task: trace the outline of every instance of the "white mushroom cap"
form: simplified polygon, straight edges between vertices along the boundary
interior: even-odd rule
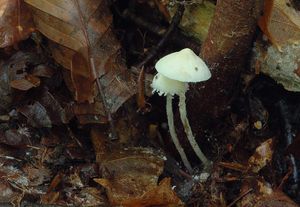
[[[189,48],[185,48],[178,52],[172,53],[162,58],[156,63],[155,67],[158,72],[167,77],[171,79],[177,80],[183,82],[199,82],[208,80],[211,76],[210,71],[204,61],[198,56]]]
[[[170,79],[159,73],[157,73],[154,77],[151,86],[153,89],[152,93],[158,92],[159,96],[163,95],[165,96],[169,94],[173,96],[174,94],[178,95],[182,93],[185,94],[185,93],[188,89],[188,84],[186,83]]]

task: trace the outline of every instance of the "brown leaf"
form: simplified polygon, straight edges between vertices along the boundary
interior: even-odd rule
[[[248,169],[253,172],[257,173],[259,171],[264,167],[265,167],[267,163],[268,163],[272,160],[273,152],[273,140],[270,138],[257,147],[254,154],[249,158],[248,163]]]
[[[104,154],[102,158],[103,161],[101,166],[103,178],[95,180],[102,185],[107,188],[107,195],[111,204],[114,205],[118,205],[123,204],[132,200],[138,202],[142,202],[144,196],[147,192],[151,191],[157,187],[158,176],[162,173],[163,167],[163,160],[161,156],[156,152],[150,149],[146,148],[131,148],[123,150],[117,150],[109,154]]]
[[[24,91],[26,91],[34,87],[35,87],[32,83],[25,79],[20,79],[18,80],[14,80],[10,82],[10,86],[13,88]]]
[[[72,202],[73,205],[78,206],[109,206],[109,205],[106,200],[102,194],[101,190],[98,189],[93,187],[87,187],[82,189],[81,188],[80,192],[74,192],[74,191],[67,194],[67,195]]]
[[[11,87],[19,90],[26,91],[32,88],[37,87],[40,85],[40,80],[39,78],[29,74],[25,76],[25,79],[20,79],[11,81],[10,84]]]
[[[57,125],[64,124],[68,123],[70,119],[74,116],[68,109],[66,105],[64,108],[61,104],[62,101],[57,100],[48,90],[44,90],[38,99],[40,104],[45,108],[50,119],[52,123]]]
[[[265,6],[264,13],[263,17],[259,21],[259,25],[261,29],[271,42],[274,45],[279,49],[285,44],[292,43],[290,44],[299,43],[300,39],[300,13],[293,8],[289,0],[270,0],[265,2]]]
[[[123,103],[135,93],[133,86],[134,84],[129,77],[124,63],[119,55],[120,44],[115,37],[111,29],[112,17],[108,8],[106,1],[102,0],[97,1],[87,0],[82,1],[34,0],[25,0],[32,8],[35,25],[40,32],[53,41],[59,44],[51,48],[54,58],[58,62],[71,71],[71,81],[65,81],[73,83],[71,89],[75,90],[74,93],[78,102],[83,102],[85,101],[92,102],[97,94],[95,91],[94,74],[91,75],[89,59],[92,55],[95,61],[96,75],[101,78],[101,81],[104,87],[104,92],[111,112],[115,112]],[[76,2],[80,5],[78,9]],[[100,101],[99,97],[96,101]]]
[[[32,75],[39,77],[42,77],[51,78],[55,72],[54,69],[46,65],[40,64],[42,65],[39,65],[35,67],[34,68],[32,72]]]
[[[97,127],[92,127],[90,134],[91,134],[91,140],[93,144],[93,146],[95,153],[96,157],[96,161],[97,163],[101,163],[106,153],[108,153],[108,150],[106,141],[108,137],[104,134],[103,130],[101,130]]]
[[[18,111],[24,115],[26,117],[29,124],[34,127],[52,127],[52,123],[49,116],[48,115],[46,109],[38,102],[34,102],[33,104],[24,106],[19,108]]]
[[[15,80],[26,79],[27,72],[26,71],[28,65],[34,64],[38,64],[41,60],[41,59],[37,54],[26,52],[22,52],[20,51],[16,53],[8,60],[2,65],[1,64],[0,77],[0,99],[1,105],[0,103],[0,108],[8,109],[8,108],[13,101],[13,95],[15,91],[13,90],[12,89],[10,84]],[[22,88],[31,87],[33,87],[32,83],[28,82],[28,80],[25,80],[26,84],[26,87],[19,87]],[[17,81],[16,85],[20,86],[20,85]],[[22,82],[21,85],[23,86]]]
[[[288,196],[281,191],[275,190],[272,194],[265,196],[267,195],[263,195],[258,198],[258,202],[256,203],[254,207],[292,207],[299,207],[295,202],[291,200]]]
[[[3,48],[15,44],[24,39],[28,38],[31,33],[34,29],[31,15],[25,4],[24,5],[23,0],[0,0],[0,47]]]
[[[82,102],[86,100],[90,103],[94,102],[95,93],[96,94],[94,86],[94,79],[95,79],[92,74],[90,65],[86,57],[83,56],[81,52],[77,52],[73,55],[71,63],[71,78],[75,92],[75,98],[78,102]]]
[[[149,189],[145,192],[139,197],[129,197],[125,200],[120,203],[117,203],[111,202],[111,204],[116,205],[121,205],[125,207],[133,207],[162,206],[166,207],[177,206],[184,206],[184,203],[177,197],[176,193],[172,190],[171,185],[171,179],[169,178],[164,178],[158,185]],[[96,182],[108,189],[112,188],[111,184],[109,180],[103,179],[94,179],[95,181]]]
[[[16,193],[9,183],[4,181],[4,179],[0,181],[0,203],[2,203],[10,201],[19,194],[17,193]]]
[[[251,182],[247,181],[244,182],[241,190],[241,194],[242,194],[250,189],[254,189],[252,191],[243,197],[239,202],[241,207],[247,207],[251,206],[256,207],[283,207],[281,206],[290,207],[298,207],[298,205],[294,202],[285,194],[282,191],[278,190],[274,190],[272,189],[270,184],[262,180],[252,180]]]
[[[50,180],[51,173],[50,170],[41,165],[37,168],[32,166],[28,164],[22,168],[25,173],[26,173],[28,178],[30,181],[30,186],[38,186],[44,184],[45,182]]]
[[[57,200],[58,201],[60,194],[59,192],[49,192],[41,196],[41,203],[44,204],[56,204]]]
[[[11,129],[9,129],[5,131],[5,133],[0,135],[0,142],[11,146],[22,146],[26,144],[30,144],[29,139],[30,133],[25,131],[25,133],[22,133],[23,130]],[[20,129],[22,129],[21,127]]]

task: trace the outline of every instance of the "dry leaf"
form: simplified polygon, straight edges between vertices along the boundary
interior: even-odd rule
[[[46,65],[40,64],[42,65],[39,65],[35,67],[34,68],[32,72],[32,75],[39,77],[51,78],[55,72],[54,69]]]
[[[52,127],[52,123],[50,119],[44,106],[43,106],[38,102],[34,102],[33,104],[24,106],[19,108],[18,111],[24,115],[26,117],[29,124],[34,127],[46,127],[50,128]]]
[[[163,158],[159,153],[147,148],[130,148],[122,150],[117,150],[109,154],[103,154],[101,165],[101,167],[103,178],[95,180],[106,188],[109,200],[112,205],[118,205],[133,202],[141,204],[148,195],[152,194],[148,192],[153,192],[153,189],[157,189],[158,176],[162,173],[163,167]],[[167,196],[164,200],[159,200],[163,203],[168,204],[169,200]],[[162,199],[164,193],[156,196]],[[171,197],[174,194],[170,194]],[[141,206],[140,204],[135,206]]]
[[[264,13],[263,17],[259,21],[259,25],[261,29],[271,42],[274,45],[280,50],[283,45],[290,43],[299,43],[300,39],[300,13],[294,9],[291,5],[292,5],[289,0],[270,0],[265,2],[265,6]]]
[[[40,80],[39,78],[29,74],[27,75],[26,75],[24,79],[13,80],[10,82],[10,86],[13,88],[24,91],[26,91],[32,88],[37,87],[40,85]]]
[[[74,92],[77,102],[82,102],[87,101],[92,102],[97,94],[95,91],[94,75],[91,74],[88,51],[90,45],[90,53],[95,60],[96,74],[100,79],[104,87],[104,91],[110,110],[113,113],[129,98],[135,93],[134,84],[131,79],[124,63],[119,54],[120,45],[111,29],[112,17],[106,1],[102,0],[97,1],[89,0],[74,1],[46,0],[25,0],[25,2],[32,6],[35,25],[40,32],[53,41],[59,44],[50,46],[53,53],[53,57],[66,68],[71,70],[71,81],[65,81],[73,84],[68,88],[76,90]],[[95,101],[100,101],[100,97]]]
[[[22,0],[0,0],[0,47],[3,48],[15,44],[24,39],[28,38],[31,33],[34,29],[32,20],[30,12],[24,4]]]
[[[241,194],[242,194],[250,189],[252,189],[252,191],[244,196],[238,203],[240,207],[247,207],[251,206],[256,207],[284,207],[282,206],[289,207],[298,207],[298,205],[293,201],[285,194],[282,191],[278,190],[274,190],[272,189],[270,184],[263,180],[254,180],[250,181],[246,181],[244,182],[241,190]]]
[[[256,173],[264,167],[268,163],[272,160],[273,152],[273,140],[271,139],[269,139],[264,142],[258,147],[256,149],[254,154],[249,158],[248,163],[248,169],[251,171]]]
[[[0,77],[0,103],[1,101],[0,109],[4,108],[4,109],[8,110],[9,106],[13,103],[13,96],[14,92],[11,87],[11,83],[13,84],[12,85],[18,88],[26,89],[32,87],[34,87],[34,84],[28,81],[26,78],[27,73],[28,65],[32,65],[39,64],[41,60],[41,58],[36,54],[27,52],[25,53],[20,51],[16,53],[11,57],[2,65],[1,64]],[[14,84],[14,80],[19,80],[21,79],[25,79],[27,80],[18,81]],[[24,84],[19,82],[27,82]]]
[[[30,144],[29,138],[30,134],[29,132],[25,133],[22,133],[22,130],[12,129],[7,129],[3,135],[1,132],[0,137],[0,143],[3,143],[10,146],[19,147],[23,146],[27,144]],[[21,127],[20,129],[22,129]]]
[[[180,206],[184,206],[184,203],[177,197],[176,193],[172,190],[171,183],[171,179],[169,178],[164,178],[158,185],[158,186],[150,188],[145,193],[138,197],[130,197],[130,196],[125,200],[120,203],[115,203],[111,202],[112,205],[121,205],[125,207],[138,207],[157,206],[168,207],[175,206],[179,207]],[[106,179],[94,179],[95,181],[109,190],[113,189],[112,188],[112,184]]]

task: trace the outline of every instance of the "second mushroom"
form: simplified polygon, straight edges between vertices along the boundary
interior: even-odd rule
[[[211,161],[206,158],[195,139],[193,134],[187,117],[186,104],[186,98],[185,94],[188,89],[188,82],[199,82],[208,80],[211,76],[211,74],[208,68],[202,59],[198,56],[189,48],[185,48],[178,52],[172,53],[162,58],[156,63],[155,67],[158,73],[154,78],[152,84],[153,92],[158,92],[159,95],[167,95],[167,102],[166,107],[169,129],[171,137],[177,149],[186,168],[191,172],[192,170],[191,166],[184,151],[181,146],[178,140],[175,129],[174,125],[172,105],[172,99],[175,94],[179,96],[179,108],[181,120],[183,124],[185,132],[190,143],[197,156],[202,162],[205,168],[209,168],[211,165]]]

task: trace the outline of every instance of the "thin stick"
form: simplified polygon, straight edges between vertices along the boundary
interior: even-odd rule
[[[113,140],[118,139],[118,138],[115,127],[109,107],[104,93],[104,89],[100,81],[100,78],[102,77],[98,77],[96,72],[93,55],[92,56],[91,49],[91,45],[88,36],[87,32],[86,25],[83,18],[82,12],[79,5],[78,0],[74,0],[75,5],[77,9],[80,19],[80,21],[81,29],[84,35],[88,49],[88,54],[90,66],[91,72],[90,70],[93,79],[96,79],[96,83],[98,91],[101,97],[101,98],[104,108],[106,116],[107,116],[111,131],[111,139]]]
[[[231,207],[237,202],[252,191],[254,190],[251,188],[245,192],[241,195],[239,196],[226,207]]]
[[[156,46],[154,46],[147,56],[142,62],[138,64],[137,68],[140,68],[146,64],[153,58],[157,55],[157,53],[164,45],[169,38],[172,33],[177,25],[179,24],[183,15],[185,9],[183,5],[178,5],[177,11],[176,12],[174,16],[168,29],[165,33],[163,37]]]
[[[188,160],[186,155],[179,141],[175,130],[173,113],[172,104],[172,97],[169,93],[166,98],[167,98],[166,103],[166,110],[168,122],[169,129],[172,140],[185,166],[189,172],[190,173],[192,173],[192,169],[191,165]]]
[[[163,37],[166,33],[168,29],[167,27],[154,24],[139,16],[133,13],[127,9],[125,9],[121,15],[120,14],[121,18],[131,21],[139,27],[141,27],[145,29],[149,32],[158,36]],[[200,46],[200,44],[195,38],[187,36],[180,31],[179,31],[170,37],[170,42],[185,48],[187,47],[192,49],[194,51],[200,51],[201,44]]]
[[[104,90],[99,78],[96,76],[96,82],[101,98],[105,111],[110,127],[111,133],[111,140],[115,140],[118,139],[118,135],[116,131],[116,129],[114,123],[114,119],[113,121],[112,116],[108,106],[104,92]],[[90,58],[90,63],[92,71],[94,73],[96,73],[94,61],[93,57]],[[97,74],[94,74],[95,75]]]

